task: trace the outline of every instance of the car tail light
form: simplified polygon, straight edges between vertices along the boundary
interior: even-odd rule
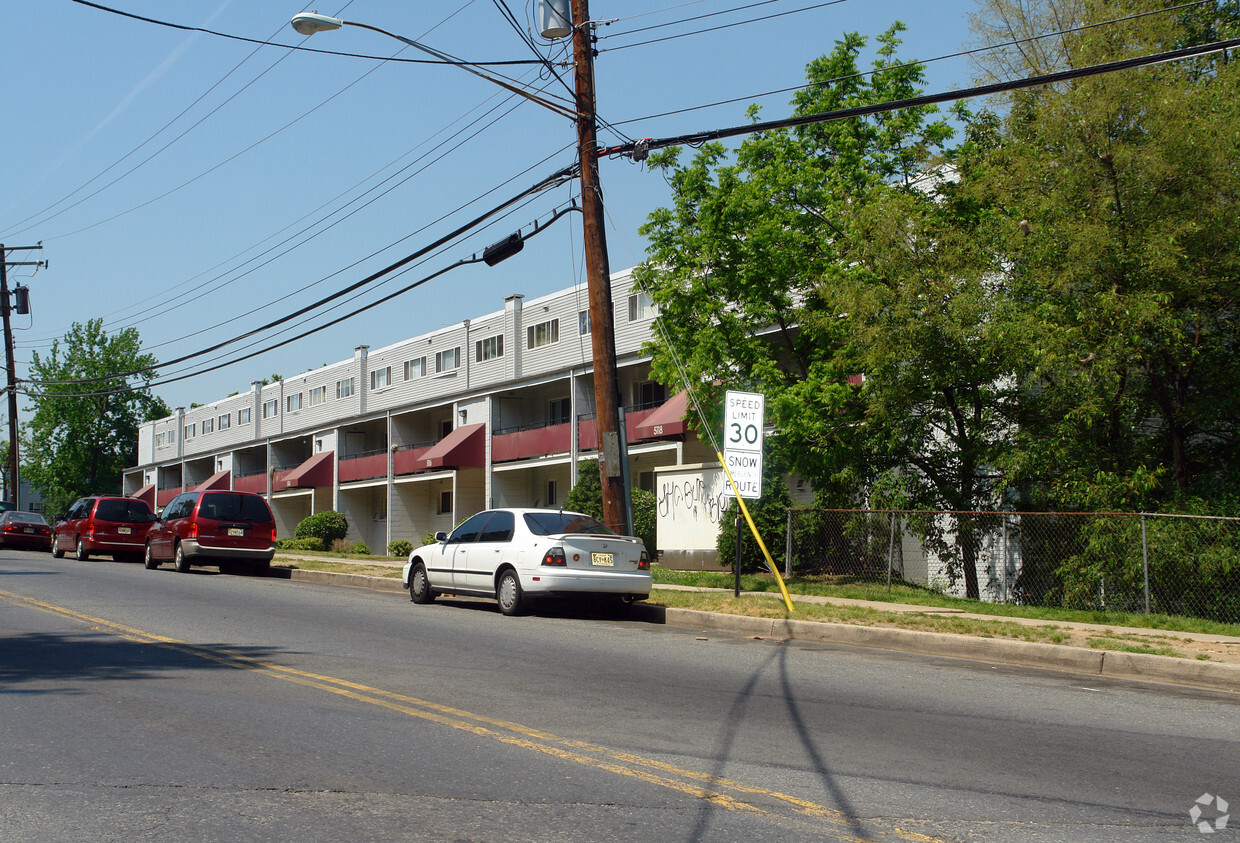
[[[648,552],[643,548],[638,564],[638,570],[650,570],[650,558]]]
[[[88,539],[93,540],[95,532],[95,525],[92,523],[88,523],[86,533]]]
[[[562,567],[566,566],[567,562],[563,549],[560,547],[553,547],[545,554],[542,560],[542,565],[547,566],[557,566]]]
[[[194,540],[198,540],[198,525],[196,521],[191,521],[188,530],[187,538]]]
[[[271,537],[270,542],[274,545],[277,540],[277,531],[274,525],[271,528]]]

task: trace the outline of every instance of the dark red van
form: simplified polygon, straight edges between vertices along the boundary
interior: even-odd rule
[[[223,569],[238,567],[262,570],[268,568],[275,551],[276,527],[271,511],[264,497],[254,493],[238,491],[194,491],[183,493],[169,502],[147,536],[145,546],[145,566],[150,569],[157,568],[162,562],[171,561],[178,572],[188,572],[192,565],[217,564]]]
[[[73,552],[78,560],[86,560],[93,554],[107,554],[118,560],[137,560],[142,554],[148,530],[154,518],[147,503],[141,499],[115,495],[94,495],[81,498],[54,524],[52,540],[52,556],[62,558],[66,552]]]

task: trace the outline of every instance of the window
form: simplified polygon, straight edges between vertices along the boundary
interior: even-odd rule
[[[453,430],[453,425],[451,419],[444,420],[439,423],[439,436],[440,440],[447,437]]]
[[[279,410],[279,403],[278,399],[272,399],[263,403],[262,412],[262,416],[264,419],[277,417]]]
[[[435,353],[435,371],[437,374],[451,371],[460,367],[460,347],[454,348]]]
[[[355,378],[347,378],[337,382],[336,389],[336,397],[339,399],[350,397],[354,392],[355,384]]]
[[[481,362],[497,358],[502,357],[504,352],[504,336],[500,334],[476,342],[476,362]]]
[[[571,401],[570,397],[551,401],[549,407],[548,422],[553,425],[566,423],[571,421]]]
[[[579,329],[579,335],[582,336],[589,334],[591,329],[591,324],[588,310],[579,311],[578,317]]]
[[[387,388],[391,383],[391,367],[387,366],[380,369],[373,370],[370,374],[370,388],[373,390]]]
[[[156,447],[164,447],[174,445],[176,441],[175,430],[171,430],[156,434],[155,441]]]
[[[203,435],[212,433],[214,429],[214,419],[212,418],[202,420],[201,425],[201,431]]]
[[[515,518],[512,512],[504,511],[496,511],[491,514],[477,540],[481,542],[506,542],[511,541],[515,531]]]
[[[426,373],[426,357],[423,356],[412,360],[409,360],[404,363],[404,377],[406,381],[415,379],[425,377]]]
[[[185,440],[193,439],[196,435],[196,423],[192,423],[185,426],[184,435]]]
[[[547,495],[546,506],[553,507],[557,505],[558,500],[557,495],[558,489],[556,480],[552,479],[547,481]]]
[[[302,393],[298,392],[293,394],[286,396],[285,402],[286,406],[286,412],[295,412],[302,409],[303,399]]]
[[[449,490],[440,493],[438,510],[438,514],[450,514],[452,510],[452,492]]]
[[[636,402],[640,408],[647,408],[660,405],[666,401],[666,390],[664,386],[655,382],[649,381],[636,385]]]
[[[649,294],[643,291],[637,294],[629,296],[628,301],[629,321],[632,322],[652,318],[657,314],[657,310]]]
[[[251,418],[252,412],[250,407],[238,409],[238,424],[247,424],[251,423]]]
[[[533,349],[558,342],[558,319],[551,320],[531,326],[527,330],[527,348]]]
[[[230,428],[231,424],[231,413],[226,413],[219,416],[217,422],[217,426],[220,431],[222,431]]]
[[[322,404],[326,401],[327,393],[326,385],[318,387],[308,390],[308,404],[312,407]]]

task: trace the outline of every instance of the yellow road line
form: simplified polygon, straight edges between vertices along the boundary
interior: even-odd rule
[[[797,817],[814,821],[813,830],[820,834],[828,830],[837,840],[861,843],[868,838],[858,838],[846,827],[852,824],[842,812],[793,796],[601,746],[562,737],[544,731],[339,678],[313,673],[231,652],[177,640],[2,590],[0,597],[91,626],[126,639],[151,644],[225,665],[258,673],[428,721],[521,748],[671,789],[731,811],[755,814],[776,823],[796,821],[724,791],[760,798],[789,806]],[[895,828],[892,833],[901,839],[923,843],[937,843],[935,838]]]

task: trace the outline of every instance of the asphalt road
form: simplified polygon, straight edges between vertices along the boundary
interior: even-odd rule
[[[627,621],[597,609],[563,609],[508,619],[485,601],[447,601],[416,607],[401,595],[199,570],[189,575],[102,560],[53,560],[46,554],[0,550],[0,841],[90,840],[804,840],[1132,841],[1202,839],[1188,812],[1206,792],[1240,806],[1240,709],[1233,695],[820,644],[766,641]],[[1210,803],[1198,821],[1215,822],[1218,803]]]

